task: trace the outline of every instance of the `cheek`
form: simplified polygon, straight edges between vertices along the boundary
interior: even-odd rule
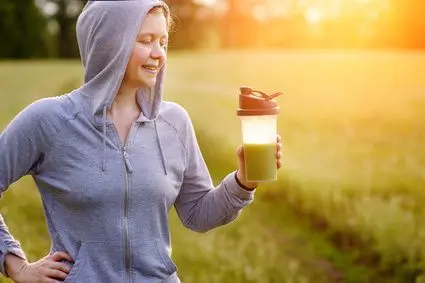
[[[166,57],[163,57],[163,59],[161,59],[159,63],[161,69],[162,68],[163,68],[165,64],[166,60]]]
[[[149,56],[149,52],[145,48],[139,47],[135,47],[133,50],[131,57],[130,56],[131,65],[133,65],[133,67],[137,67],[145,63],[145,62]]]
[[[160,59],[160,66],[163,67],[167,59],[167,54],[165,50],[164,50]]]

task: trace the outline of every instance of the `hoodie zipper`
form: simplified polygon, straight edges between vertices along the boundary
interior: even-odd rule
[[[126,138],[124,146],[119,136],[118,132],[114,126],[114,129],[119,141],[119,144],[122,152],[124,163],[124,176],[125,180],[124,203],[124,220],[123,218],[124,226],[124,254],[125,276],[125,283],[131,283],[130,270],[131,262],[130,254],[129,231],[129,219],[128,215],[129,205],[129,176],[133,171],[133,169],[129,159],[129,155],[127,150],[128,148],[128,141],[134,126],[134,122],[132,124]]]
[[[131,282],[130,275],[130,257],[129,234],[129,221],[128,217],[129,195],[129,173],[132,173],[132,169],[131,164],[128,157],[127,148],[124,144],[123,150],[123,154],[125,165],[125,184],[124,207],[124,245],[125,250],[124,253],[125,260],[124,258],[125,268],[125,282]]]

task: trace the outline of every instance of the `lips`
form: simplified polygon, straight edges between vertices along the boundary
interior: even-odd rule
[[[142,65],[142,67],[144,70],[145,71],[152,74],[156,75],[159,71],[159,66],[153,65]]]

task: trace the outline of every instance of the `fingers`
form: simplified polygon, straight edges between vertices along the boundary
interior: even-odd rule
[[[281,159],[282,155],[282,152],[279,150],[276,154],[276,161],[277,169],[280,169],[282,167],[282,163]]]
[[[282,143],[282,137],[279,135],[277,135],[277,143]]]
[[[53,283],[60,282],[62,282],[55,279],[65,280],[66,278],[70,272],[70,267],[64,263],[60,262],[61,259],[65,259],[71,261],[73,261],[71,257],[65,253],[61,252],[57,252],[49,256],[50,258],[43,264],[44,268],[43,267],[44,271],[43,273],[45,277],[46,277],[44,282]]]
[[[46,272],[46,277],[58,279],[62,279],[63,280],[67,277],[68,273],[63,272],[62,270],[54,269],[48,269]],[[55,279],[53,282],[57,282]]]
[[[277,149],[278,151],[282,149],[282,137],[279,135],[277,135],[277,141],[276,146],[277,144]]]
[[[281,151],[277,151],[276,154],[276,158],[277,160],[281,159],[282,155],[282,152]]]
[[[279,135],[277,135],[277,139],[276,150],[277,148],[276,157],[277,161],[276,162],[277,169],[280,169],[282,166],[282,160],[281,162],[282,154],[282,137]]]
[[[282,161],[280,160],[278,160],[276,166],[277,164],[277,169],[280,169],[282,166]]]
[[[66,260],[70,262],[72,262],[74,261],[71,256],[64,252],[56,252],[51,255],[50,254],[50,258],[54,261],[57,261]]]
[[[59,262],[51,262],[49,265],[50,268],[53,269],[59,270],[67,274],[69,273],[71,268],[67,265],[63,263]]]

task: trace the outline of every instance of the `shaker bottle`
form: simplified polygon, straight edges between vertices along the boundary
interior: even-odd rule
[[[241,123],[245,162],[245,176],[247,182],[264,182],[277,180],[276,151],[277,153],[277,119],[279,112],[279,108],[277,103],[273,98],[282,94],[281,92],[269,95],[257,90],[254,90],[248,87],[240,87],[239,108],[236,113],[240,119]]]

